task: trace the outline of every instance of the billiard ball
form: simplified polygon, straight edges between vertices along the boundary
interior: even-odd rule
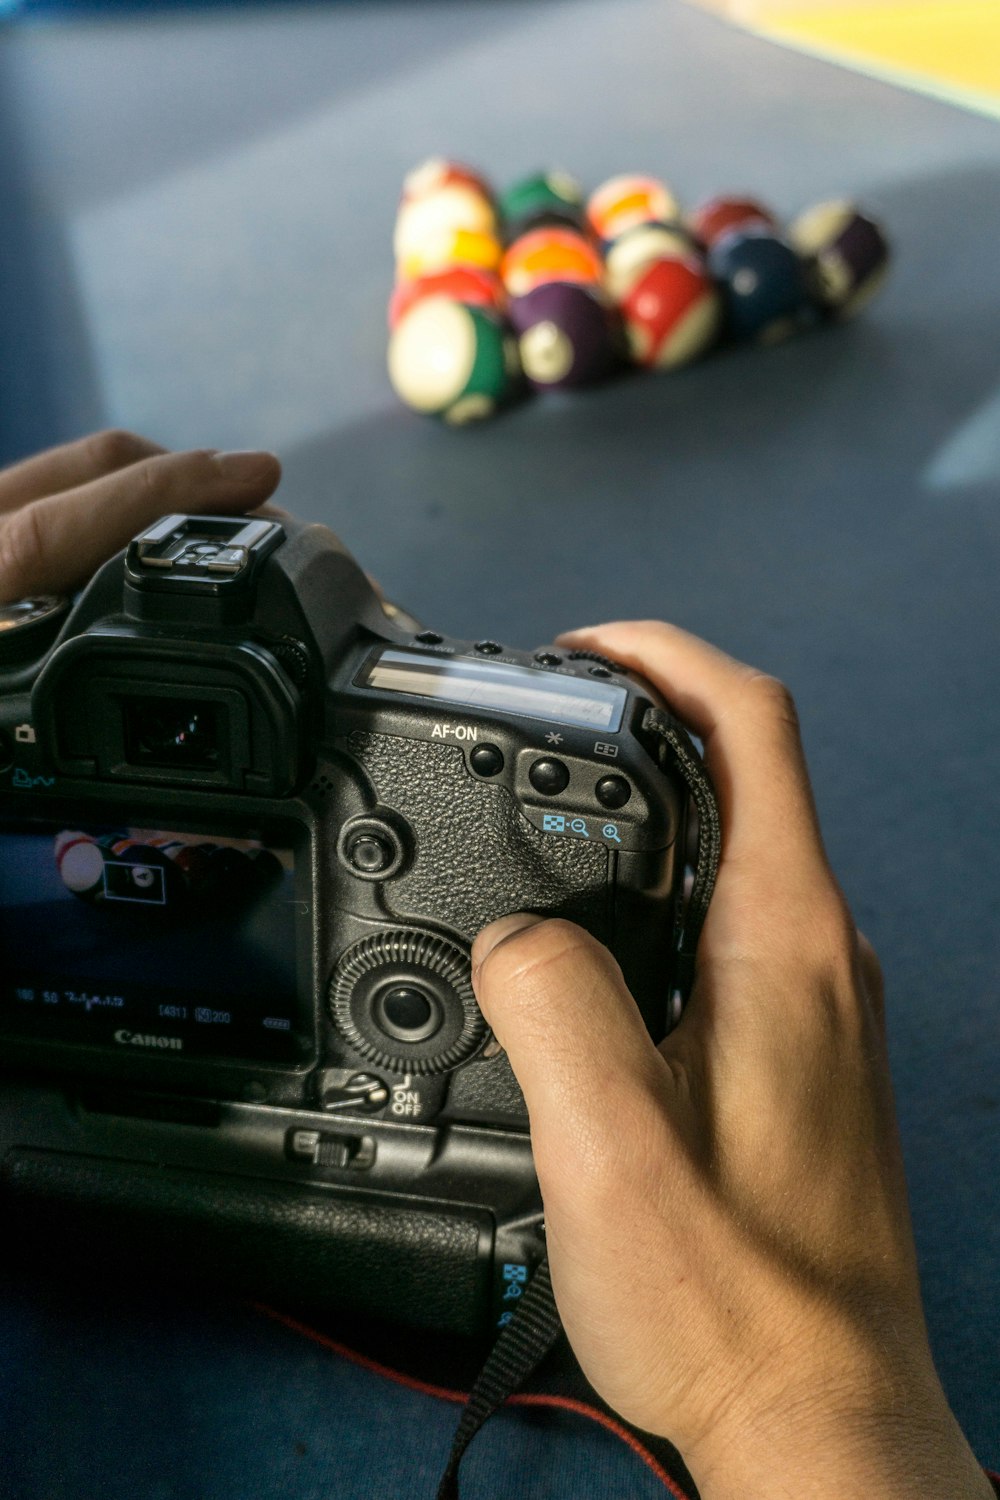
[[[592,193],[587,204],[587,217],[593,231],[599,240],[610,241],[617,239],[628,229],[640,224],[652,221],[669,221],[680,217],[680,207],[671,190],[659,179],[641,175],[621,175],[608,180]]]
[[[407,281],[459,266],[471,267],[491,271],[498,270],[502,254],[502,246],[494,235],[470,230],[441,228],[429,235],[397,263],[397,281]]]
[[[708,251],[708,269],[722,286],[728,329],[735,338],[747,338],[763,343],[777,342],[793,333],[809,307],[808,287],[803,262],[790,244],[773,233],[753,229],[733,232],[723,237]]]
[[[666,256],[677,256],[701,259],[701,247],[687,229],[679,223],[648,222],[634,226],[608,245],[605,251],[605,287],[615,301],[619,301],[638,277],[655,261]]]
[[[514,392],[519,375],[516,340],[502,322],[482,308],[470,306],[439,295],[419,300],[399,322],[389,341],[388,364],[391,383],[402,400],[416,411],[438,416],[453,426],[488,416]]]
[[[519,336],[520,359],[526,378],[535,388],[546,389],[577,387],[596,381],[608,373],[617,361],[619,349],[614,311],[599,288],[564,282],[547,282],[533,288],[522,296],[510,298],[509,317]]]
[[[632,284],[618,304],[632,360],[641,366],[662,369],[679,367],[696,359],[715,342],[722,324],[722,299],[714,282],[700,262],[690,257],[666,256],[653,261]]]
[[[83,900],[95,900],[103,891],[104,863],[104,853],[97,841],[89,835],[79,831],[65,830],[56,835],[54,850],[57,868],[65,888]]]
[[[412,280],[397,283],[389,302],[388,319],[390,330],[394,329],[409,309],[419,301],[430,296],[441,295],[455,301],[500,311],[505,299],[502,285],[496,274],[471,267],[458,266]]]
[[[799,253],[805,258],[812,292],[820,306],[831,315],[843,319],[852,317],[866,305],[881,286],[889,268],[890,250],[884,233],[876,221],[862,213],[854,204],[844,200],[824,203],[811,208],[795,220],[791,229],[791,238]]]
[[[534,174],[519,180],[499,194],[498,207],[506,241],[511,243],[532,229],[549,225],[560,225],[581,229],[585,226],[584,194],[580,184],[568,174],[559,170]]]
[[[398,214],[394,234],[394,252],[398,262],[420,254],[425,244],[448,232],[462,231],[496,237],[497,221],[493,205],[475,189],[465,184],[455,183],[403,205]]]
[[[503,256],[500,268],[501,278],[509,295],[520,296],[546,282],[560,281],[595,285],[600,283],[603,269],[600,256],[585,237],[575,230],[567,227],[551,226],[533,230],[512,243]]]
[[[726,235],[735,231],[754,227],[776,232],[780,230],[779,221],[769,208],[754,199],[729,196],[718,196],[705,201],[689,214],[687,221],[689,229],[706,248],[710,248]]]
[[[442,189],[457,186],[471,188],[488,201],[492,202],[494,197],[491,185],[483,175],[467,165],[436,156],[427,159],[409,172],[404,179],[400,206],[425,198]]]

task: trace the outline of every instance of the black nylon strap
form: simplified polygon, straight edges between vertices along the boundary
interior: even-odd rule
[[[547,1258],[542,1258],[511,1321],[500,1333],[472,1389],[459,1421],[448,1462],[437,1493],[437,1500],[459,1500],[458,1468],[466,1448],[487,1419],[533,1372],[553,1347],[561,1332],[561,1324],[553,1296]]]
[[[710,776],[688,733],[668,710],[650,707],[642,719],[642,731],[658,739],[660,764],[665,771],[676,770],[685,783],[695,804],[698,817],[698,846],[693,887],[687,903],[678,957],[677,985],[687,994],[693,981],[696,949],[715,883],[721,854],[721,824],[716,796]]]

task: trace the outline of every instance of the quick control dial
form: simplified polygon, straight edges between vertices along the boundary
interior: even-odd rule
[[[362,939],[343,954],[329,984],[330,1015],[342,1036],[357,1053],[384,1069],[421,1074],[444,1072],[469,1059],[485,1040],[488,1029],[472,990],[470,957],[462,947],[435,933],[419,929],[390,929]]]

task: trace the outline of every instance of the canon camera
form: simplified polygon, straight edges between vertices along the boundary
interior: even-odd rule
[[[175,1276],[467,1334],[504,1326],[545,1247],[522,1094],[473,997],[471,941],[489,921],[520,909],[574,920],[611,948],[655,1038],[676,1020],[686,986],[685,854],[697,754],[652,690],[609,660],[552,646],[526,653],[491,639],[457,642],[386,608],[360,568],[326,528],[283,520],[172,515],[147,531],[97,574],[75,604],[42,598],[0,609],[0,1175],[11,1254],[30,1264],[83,1267],[150,1280]]]

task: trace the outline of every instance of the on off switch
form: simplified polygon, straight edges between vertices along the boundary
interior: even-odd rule
[[[528,775],[531,784],[535,790],[544,795],[552,796],[562,792],[568,785],[570,778],[569,770],[563,762],[554,758],[545,757],[537,760],[531,765]]]

